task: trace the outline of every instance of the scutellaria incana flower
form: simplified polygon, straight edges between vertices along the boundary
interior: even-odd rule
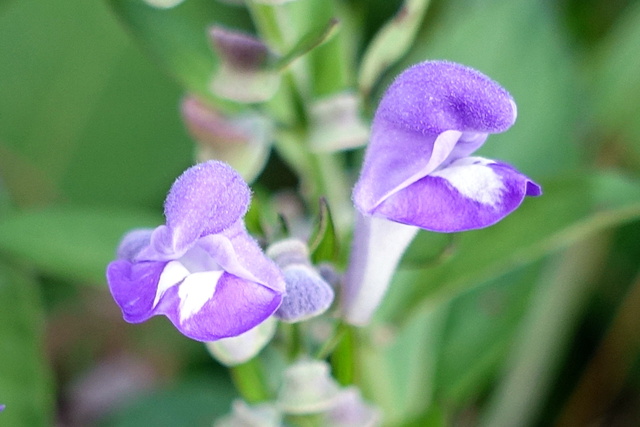
[[[250,199],[250,190],[240,176],[230,166],[218,161],[209,161],[188,169],[174,183],[165,202],[166,224],[153,229],[135,230],[125,235],[118,249],[118,259],[108,265],[107,278],[112,295],[122,310],[125,321],[133,323],[142,322],[155,315],[166,315],[181,333],[195,340],[211,341],[244,333],[265,320],[276,311],[281,303],[285,287],[281,273],[272,261],[265,256],[258,245],[247,233],[243,221]]]
[[[481,228],[496,223],[518,207],[526,196],[541,195],[541,187],[506,163],[469,156],[484,143],[490,133],[498,133],[506,130],[514,123],[517,113],[515,103],[507,91],[488,77],[473,69],[454,63],[442,61],[430,61],[418,64],[402,72],[384,94],[373,120],[371,136],[360,178],[354,190],[354,202],[362,213],[438,232],[453,232]]]
[[[456,232],[486,227],[498,222],[518,207],[526,196],[539,196],[542,190],[536,183],[507,164],[470,155],[484,143],[490,133],[504,132],[513,124],[517,116],[516,105],[508,92],[488,77],[473,69],[452,62],[432,61],[418,64],[401,73],[384,94],[373,120],[371,138],[360,177],[353,194],[355,204],[361,214],[357,216],[352,250],[341,299],[342,317],[349,323],[362,326],[368,324],[385,294],[401,256],[420,228],[441,232]]]

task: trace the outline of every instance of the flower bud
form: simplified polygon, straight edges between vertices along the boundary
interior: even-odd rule
[[[281,427],[282,416],[275,406],[271,404],[250,405],[240,400],[234,401],[231,414],[219,419],[214,423],[214,427]]]
[[[247,182],[253,181],[263,169],[269,155],[272,130],[270,122],[264,117],[257,114],[245,114],[233,118],[229,118],[203,103],[194,97],[188,96],[183,100],[181,108],[183,119],[190,135],[199,143],[197,151],[197,162],[203,162],[216,159],[228,163],[238,171]]]
[[[268,67],[269,61],[275,56],[261,40],[251,35],[236,31],[230,30],[220,26],[213,26],[209,32],[213,47],[220,57],[221,63],[211,83],[210,89],[215,95],[235,101],[249,103],[266,101],[274,95],[278,88],[280,81],[280,77],[278,73]]]
[[[321,152],[330,152],[356,148],[364,145],[368,139],[369,133],[367,127],[359,116],[358,101],[356,94],[348,92],[343,92],[322,99],[313,104],[311,108],[311,125],[310,146],[312,151]]]
[[[329,365],[322,361],[300,360],[286,370],[284,374],[284,380],[279,392],[276,405],[283,411],[292,414],[307,414],[323,412],[331,408],[340,396],[340,389],[338,383],[329,375]]]
[[[286,293],[282,303],[275,315],[283,321],[292,323],[306,320],[324,313],[330,306],[334,298],[334,292],[332,288],[313,267],[310,262],[308,249],[305,243],[296,239],[288,239],[273,244],[267,251],[267,255],[272,258],[282,271],[286,285]]]
[[[348,387],[342,391],[334,406],[324,415],[324,425],[335,427],[375,427],[381,425],[381,412],[376,408],[368,404],[363,400],[359,390],[355,387]]]

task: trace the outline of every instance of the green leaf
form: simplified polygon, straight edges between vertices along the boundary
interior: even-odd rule
[[[135,211],[108,209],[101,210],[70,206],[60,206],[43,210],[22,212],[0,220],[0,252],[34,264],[36,268],[53,275],[66,279],[85,281],[95,284],[105,283],[104,274],[107,263],[114,259],[116,247],[123,234],[133,228],[153,227],[162,222],[160,217],[148,213]]]
[[[317,264],[323,262],[336,262],[339,250],[338,241],[335,228],[327,201],[323,197],[320,200],[320,212],[318,221],[315,229],[309,241],[309,245],[312,263]]]
[[[52,376],[44,356],[44,316],[37,283],[28,276],[10,266],[3,259],[0,263],[0,403],[7,406],[0,414],[0,424],[15,427],[45,427],[53,424],[53,414],[55,402]]]
[[[104,427],[170,426],[175,427],[210,427],[215,419],[222,416],[231,411],[231,402],[237,395],[227,377],[218,377],[220,378],[196,379],[186,380],[179,384],[136,400],[128,406],[109,417],[98,425]]]
[[[632,3],[628,7],[621,20],[595,52],[592,64],[589,85],[592,90],[598,117],[601,121],[613,135],[623,134],[623,140],[630,147],[635,167],[640,169],[640,123],[637,119],[637,113],[640,106],[640,64],[637,54],[640,50],[640,4]],[[622,161],[628,161],[627,157]]]
[[[395,321],[406,320],[413,311],[426,304],[432,304],[437,300],[446,300],[484,281],[531,262],[601,230],[616,226],[640,217],[640,183],[613,173],[590,173],[543,182],[544,195],[539,198],[527,199],[520,208],[500,223],[485,229],[462,233],[456,238],[455,253],[445,261],[433,268],[398,271],[389,293],[379,313],[380,318],[389,318]]]
[[[393,19],[384,26],[378,33],[370,44],[366,51],[360,68],[358,80],[361,91],[366,95],[370,93],[372,88],[386,70],[402,57],[413,42],[431,0],[406,0]]]
[[[269,66],[275,70],[282,71],[294,61],[309,52],[327,42],[335,35],[339,28],[339,21],[332,17],[326,24],[320,25],[312,29],[301,37],[292,49]]]
[[[533,287],[539,275],[542,263],[534,264],[518,269],[484,283],[480,286],[455,298],[451,302],[439,354],[436,381],[436,398],[453,406],[462,405],[486,390],[499,370],[511,347],[514,335],[518,330],[520,321],[528,306]]]
[[[177,105],[180,93],[175,83],[162,73],[133,45],[104,2],[88,2],[81,0],[45,3],[35,0],[26,0],[11,3],[0,17],[0,100],[0,176],[17,206],[42,206],[59,200],[90,204],[148,207],[158,206],[174,178],[192,161],[192,148],[179,117]]]
[[[154,8],[139,0],[109,0],[113,8],[143,45],[157,57],[165,68],[188,91],[199,95],[221,106],[232,108],[232,104],[213,98],[209,90],[209,83],[218,65],[218,60],[210,47],[207,31],[211,25],[216,24],[251,32],[252,26],[248,14],[244,8],[235,7],[218,1],[202,0],[190,0],[170,10]]]
[[[371,344],[372,348],[361,348],[359,366],[363,372],[361,383],[366,396],[376,403],[383,411],[386,425],[398,425],[416,418],[432,403],[437,365],[438,352],[442,341],[447,311],[445,306],[424,310],[400,329],[383,330],[373,331],[374,337],[378,342]]]

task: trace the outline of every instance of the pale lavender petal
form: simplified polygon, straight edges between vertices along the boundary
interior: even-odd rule
[[[509,165],[477,157],[469,157],[455,161],[445,168],[438,170],[391,196],[376,208],[373,214],[398,222],[416,226],[429,230],[441,232],[456,232],[486,227],[499,221],[516,209],[527,195],[536,196],[542,193],[538,185]]]
[[[387,197],[425,176],[443,164],[468,155],[482,145],[488,134],[505,131],[514,123],[517,114],[515,104],[507,91],[482,73],[459,64],[441,61],[419,63],[400,74],[383,96],[373,121],[371,137],[359,181],[354,193],[354,202],[363,213],[368,213]]]
[[[166,290],[153,314],[163,314],[167,316],[180,332],[186,336],[199,341],[214,341],[221,338],[236,336],[251,329],[272,315],[281,303],[282,298],[281,293],[272,290],[260,284],[239,278],[224,272],[215,283],[211,284],[212,277],[206,275],[196,276],[192,280],[203,280],[202,283],[193,283],[189,285],[190,289],[186,293],[183,287],[187,281]],[[206,298],[194,307],[193,302],[186,302],[190,307],[185,308],[185,302],[191,292],[196,292],[191,297],[195,301],[200,298]],[[212,295],[205,295],[210,289],[214,289]]]
[[[283,272],[286,284],[286,294],[280,307],[274,315],[285,322],[299,322],[319,315],[323,313],[330,307],[334,297],[334,292],[330,285],[310,266],[295,264],[283,268]]]
[[[131,323],[137,323],[145,321],[154,315],[154,303],[160,278],[167,262],[148,262],[132,263],[126,260],[117,260],[108,264],[107,273],[107,279],[112,296],[121,309],[125,320]]]
[[[117,258],[133,261],[143,248],[149,245],[153,229],[134,229],[127,233],[122,239],[117,250]]]
[[[233,246],[238,264],[250,271],[256,282],[261,284],[277,292],[282,293],[285,291],[285,283],[281,273],[273,261],[266,257],[259,245],[252,237],[248,235],[243,222],[237,222],[220,234],[228,239]],[[231,273],[236,274],[232,264],[226,264],[226,260],[219,257],[216,259],[220,265],[225,264]],[[239,272],[237,276],[244,277]]]
[[[226,164],[218,161],[210,161],[196,165],[184,172],[173,185],[167,197],[165,204],[165,214],[168,228],[155,231],[162,230],[163,236],[154,239],[154,243],[170,247],[165,250],[157,248],[160,252],[168,252],[179,253],[183,252],[201,236],[218,233],[232,225],[244,216],[248,207],[250,198],[250,190],[239,174]]]
[[[376,309],[380,304],[386,294],[387,290],[397,266],[404,252],[418,232],[418,228],[374,216],[362,215],[357,213],[352,247],[347,270],[344,276],[344,283],[340,300],[342,317],[350,324],[358,326],[365,326],[370,322]]]

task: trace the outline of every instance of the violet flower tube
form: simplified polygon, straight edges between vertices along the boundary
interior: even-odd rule
[[[354,244],[342,299],[342,309],[345,320],[357,325],[367,324],[382,299],[401,256],[419,228],[439,232],[456,232],[482,228],[495,224],[517,208],[527,196],[541,195],[541,187],[508,164],[472,155],[485,141],[489,134],[506,131],[515,121],[517,114],[515,102],[506,90],[482,73],[459,64],[443,61],[428,61],[413,66],[401,73],[384,94],[374,117],[370,140],[360,177],[353,192],[353,200],[360,213],[354,237]]]
[[[124,319],[132,324],[142,322],[155,315],[166,315],[182,334],[199,341],[211,341],[244,333],[262,322],[274,313],[281,303],[285,289],[285,283],[277,266],[264,255],[257,243],[246,232],[243,220],[250,201],[250,190],[239,174],[226,164],[218,161],[210,161],[195,166],[184,172],[172,186],[165,203],[166,224],[153,229],[134,230],[125,235],[118,249],[118,259],[110,263],[107,269],[107,278],[112,295],[122,310]]]

